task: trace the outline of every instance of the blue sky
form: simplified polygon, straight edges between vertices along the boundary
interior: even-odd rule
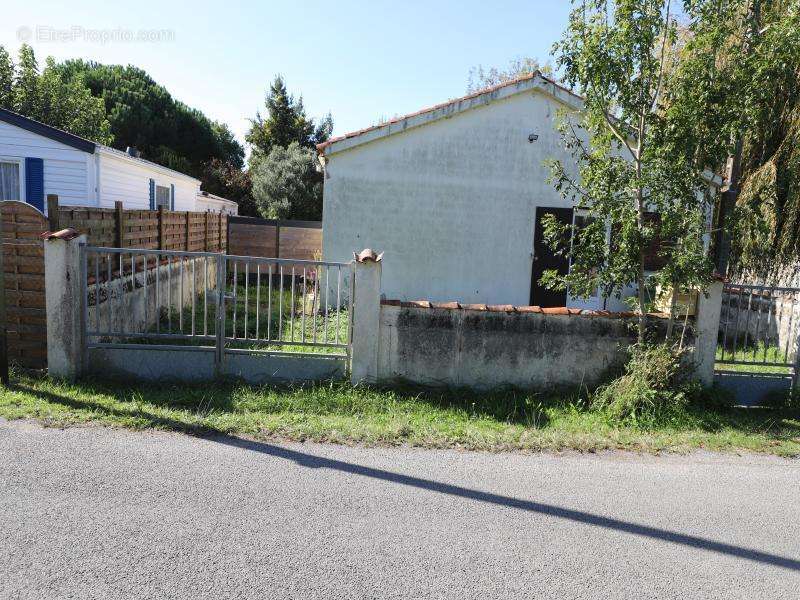
[[[504,66],[515,57],[528,56],[546,59],[566,24],[570,4],[567,0],[451,1],[430,2],[350,1],[215,2],[199,1],[185,3],[162,1],[111,2],[29,0],[5,3],[0,30],[0,43],[15,54],[22,38],[28,38],[42,64],[48,54],[58,59],[81,57],[107,63],[133,64],[146,70],[180,100],[225,123],[242,139],[249,118],[263,105],[264,91],[276,73],[283,74],[291,91],[302,93],[308,114],[315,117],[332,112],[337,135],[368,126],[382,118],[406,113],[464,94],[471,66]],[[119,30],[136,34],[141,30],[161,41],[102,41],[103,36],[119,36]]]

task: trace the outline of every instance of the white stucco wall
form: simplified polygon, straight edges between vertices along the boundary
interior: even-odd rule
[[[535,206],[571,207],[547,181],[546,159],[559,158],[570,164],[555,126],[558,110],[563,106],[551,97],[536,90],[529,90],[396,134],[336,152],[327,157],[323,218],[325,261],[349,261],[354,250],[370,247],[384,252],[382,292],[388,297],[404,300],[421,299],[475,303],[528,305],[530,294]],[[531,144],[527,138],[532,132],[540,137]],[[595,308],[584,300],[579,306]]]

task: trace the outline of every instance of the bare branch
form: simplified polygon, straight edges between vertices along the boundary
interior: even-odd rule
[[[625,138],[621,133],[616,127],[612,121],[617,120],[604,109],[603,108],[602,112],[608,126],[611,131],[617,139],[621,141],[630,153],[634,159],[638,160],[638,156]]]

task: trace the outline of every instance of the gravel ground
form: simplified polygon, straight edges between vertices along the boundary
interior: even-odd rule
[[[229,438],[195,438],[179,434],[94,428],[46,429],[33,423],[0,422],[0,598],[455,598],[582,598],[625,599],[798,598],[800,587],[800,462],[767,457],[697,454],[659,457],[628,454],[490,454],[396,448],[372,449],[306,444],[273,444]]]

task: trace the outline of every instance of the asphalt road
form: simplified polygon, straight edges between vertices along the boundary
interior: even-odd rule
[[[201,439],[170,433],[143,433],[96,428],[44,429],[32,423],[0,423],[0,598],[457,598],[632,598],[772,599],[800,597],[800,462],[770,458],[694,454],[690,456],[488,454],[408,449],[370,449],[308,444],[270,444],[226,438]]]

